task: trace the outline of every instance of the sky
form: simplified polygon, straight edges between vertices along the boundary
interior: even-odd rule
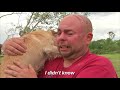
[[[113,31],[115,34],[114,40],[116,40],[120,39],[120,12],[101,12],[103,13],[97,12],[97,14],[93,14],[89,16],[89,18],[91,21],[93,25],[93,36],[94,34],[93,40],[96,40],[109,38],[108,32]]]
[[[116,40],[120,39],[120,12],[92,12],[92,14],[91,14],[87,17],[91,20],[93,28],[93,39],[92,39],[93,41],[96,40],[109,38],[108,32],[113,31],[115,34],[114,40]],[[30,15],[29,14],[28,12],[24,12],[24,15],[23,13],[22,17],[19,18],[19,16],[14,14],[15,15],[11,15],[1,18],[0,19],[0,43],[2,43],[6,40],[7,36],[7,30],[13,27],[15,26],[13,25],[17,25],[19,21],[19,24],[26,25],[26,16]],[[5,15],[3,14],[12,13],[10,12],[0,12],[0,16]],[[17,34],[14,36],[18,36]]]

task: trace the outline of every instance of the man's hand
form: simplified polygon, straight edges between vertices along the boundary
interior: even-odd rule
[[[31,65],[28,66],[28,67],[24,65],[23,65],[18,61],[17,61],[13,63],[15,64],[13,65],[8,65],[6,70],[4,71],[6,75],[6,78],[37,78],[37,75],[35,71]]]
[[[24,39],[20,38],[12,38],[7,40],[3,43],[2,47],[3,53],[9,55],[21,55],[26,52],[26,48],[27,49],[24,42]]]

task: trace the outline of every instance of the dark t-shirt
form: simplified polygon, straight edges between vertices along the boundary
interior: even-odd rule
[[[93,54],[88,51],[84,56],[75,62],[70,66],[66,68],[63,66],[63,62],[64,62],[63,58],[57,58],[53,60],[48,61],[46,62],[43,70],[38,74],[38,78],[117,78],[117,75],[115,70],[111,62],[111,61],[106,58],[102,56],[98,56],[94,54]]]

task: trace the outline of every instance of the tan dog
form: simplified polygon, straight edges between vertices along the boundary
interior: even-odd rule
[[[37,73],[38,72],[43,68],[41,67],[43,67],[46,60],[51,59],[52,59],[59,56],[59,53],[57,47],[55,45],[54,40],[55,42],[55,37],[53,33],[51,31],[37,30],[38,31],[34,31],[23,36],[22,37],[24,40],[27,47],[27,52],[22,55],[13,56],[5,55],[4,56],[3,60],[2,60],[3,62],[1,63],[0,74],[0,78],[4,78],[5,76],[4,72],[3,71],[7,68],[5,67],[9,64],[12,64],[13,62],[13,61],[17,60],[21,61],[21,63],[25,64],[27,67],[29,63],[30,64],[31,64]]]

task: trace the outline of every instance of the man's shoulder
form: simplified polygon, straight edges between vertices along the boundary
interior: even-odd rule
[[[100,65],[105,65],[108,64],[106,65],[111,64],[110,58],[109,60],[107,57],[101,55],[91,54],[91,58],[92,57],[90,61],[90,62]]]

